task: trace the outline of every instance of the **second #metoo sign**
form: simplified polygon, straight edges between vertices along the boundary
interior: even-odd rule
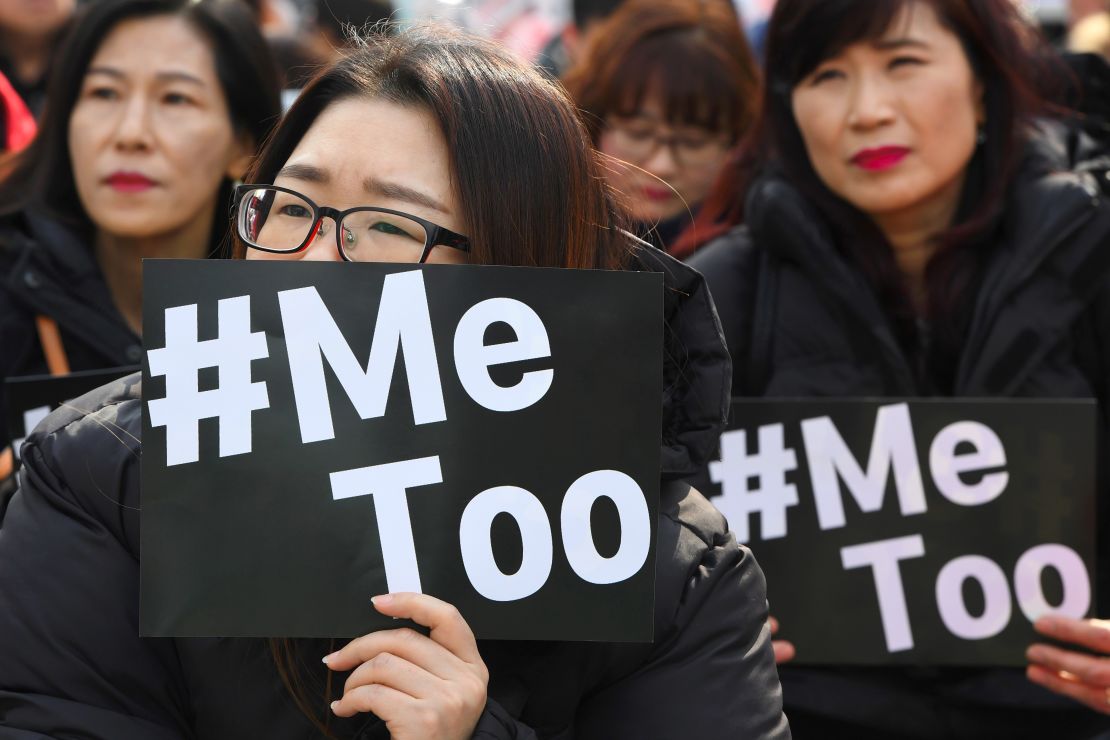
[[[732,409],[733,422],[721,441],[721,459],[710,464],[713,501],[725,514],[737,538],[752,547],[767,576],[771,612],[782,622],[782,636],[796,643],[799,662],[845,664],[1021,665],[1033,635],[1031,621],[1049,611],[1084,617],[1093,607],[1096,409],[1093,401],[949,400],[735,400]]]
[[[426,592],[456,605],[479,637],[643,641],[652,639],[655,527],[659,498],[662,276],[653,274],[496,267],[264,262],[147,261],[144,266],[144,339],[148,349],[143,381],[141,632],[153,636],[350,636],[397,624],[370,608],[371,595],[402,591]]]

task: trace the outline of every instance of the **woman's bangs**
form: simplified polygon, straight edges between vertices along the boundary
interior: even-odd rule
[[[696,126],[715,132],[733,133],[739,122],[734,120],[743,103],[738,99],[741,83],[731,78],[734,66],[729,58],[711,53],[697,43],[687,43],[677,34],[667,34],[648,39],[630,50],[612,77],[613,100],[617,101],[613,112],[622,116],[632,116],[640,111],[646,98],[655,97],[660,101],[665,122],[673,126]]]
[[[775,48],[768,48],[768,70],[779,70],[774,76],[773,84],[791,89],[823,62],[835,56],[852,44],[865,41],[874,41],[882,38],[904,9],[925,0],[788,0],[779,0],[779,6],[791,5],[779,9],[775,18],[783,27],[769,31],[769,37],[779,39],[783,42]]]

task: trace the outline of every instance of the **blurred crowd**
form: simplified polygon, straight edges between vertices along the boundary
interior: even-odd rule
[[[753,397],[963,397],[1096,398],[1103,432],[1110,426],[1110,27],[1110,3],[1100,0],[1031,4],[1000,0],[783,0],[732,4],[727,0],[576,0],[547,26],[529,62],[571,98],[602,165],[606,185],[633,235],[697,269],[710,287],[732,362],[732,394]],[[227,207],[273,129],[315,76],[362,45],[360,34],[399,34],[410,10],[378,0],[135,0],[114,14],[97,11],[102,0],[0,0],[0,294],[0,376],[6,378],[138,365],[142,355],[142,257],[231,257],[232,231]],[[1110,629],[1104,623],[1055,617],[1036,625],[1054,642],[1030,646],[1027,670],[797,668],[787,623],[774,644],[786,715],[796,737],[904,738],[963,737],[1110,738]],[[0,484],[5,502],[15,487],[11,441],[0,431]],[[1101,594],[1110,596],[1109,534],[1099,551]],[[1110,532],[1110,509],[1100,502],[1099,533]]]

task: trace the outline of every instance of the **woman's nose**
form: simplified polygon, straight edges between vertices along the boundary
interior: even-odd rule
[[[680,168],[674,153],[673,144],[668,140],[657,140],[654,150],[642,165],[645,170],[663,179],[675,174]]]
[[[127,100],[120,113],[120,118],[117,124],[115,140],[117,148],[124,150],[140,150],[149,149],[152,145],[152,136],[149,117],[149,109],[144,98],[139,95],[134,95]]]
[[[860,76],[851,87],[848,114],[848,124],[855,128],[866,129],[877,127],[893,120],[894,114],[891,102],[889,87],[881,81],[869,76]]]

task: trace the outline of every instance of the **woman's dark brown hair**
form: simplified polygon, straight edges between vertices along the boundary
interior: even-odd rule
[[[319,74],[304,90],[260,154],[246,181],[270,184],[314,121],[328,106],[346,98],[366,97],[427,110],[437,122],[448,145],[451,176],[471,246],[470,261],[481,264],[608,269],[620,267],[628,251],[629,238],[623,230],[624,221],[601,174],[599,160],[573,106],[560,87],[492,43],[439,27],[417,27],[394,36],[384,35],[365,39],[362,47]],[[281,677],[302,712],[327,736],[331,682],[313,685],[306,666],[319,660],[305,661],[293,640],[271,640],[271,651]],[[246,247],[239,242],[236,255],[243,256]]]
[[[751,123],[753,106],[758,96],[758,67],[730,0],[628,0],[592,34],[582,56],[563,78],[564,85],[582,110],[593,141],[597,142],[609,114],[628,116],[638,112],[646,95],[659,95],[669,124],[693,125],[728,134],[736,142]]]
[[[1010,0],[778,0],[766,36],[766,81],[760,115],[748,138],[727,163],[692,228],[684,236],[703,244],[744,220],[744,202],[749,185],[763,173],[774,171],[794,185],[829,225],[838,245],[872,283],[882,304],[897,324],[913,323],[913,313],[891,247],[874,223],[865,215],[831,192],[814,172],[790,102],[794,88],[820,64],[855,43],[879,40],[903,12],[922,2],[933,6],[941,23],[959,39],[984,93],[985,124],[983,141],[970,162],[956,222],[937,236],[938,249],[927,270],[927,299],[938,342],[958,343],[960,337],[943,335],[958,330],[958,318],[982,250],[974,249],[994,228],[1008,190],[1023,159],[1030,121],[1044,108],[1036,83],[1048,79],[1048,53],[1039,37]]]
[[[451,176],[471,245],[470,261],[482,264],[584,268],[615,268],[621,264],[628,240],[621,230],[624,224],[601,172],[599,160],[573,106],[560,87],[494,44],[438,27],[423,27],[395,35],[375,36],[314,79],[302,92],[247,175],[247,182],[270,183],[318,115],[328,106],[347,97],[367,97],[427,110],[437,122],[448,145]]]

